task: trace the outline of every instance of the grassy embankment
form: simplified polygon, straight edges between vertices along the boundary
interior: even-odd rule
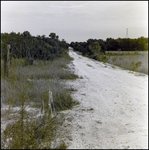
[[[126,69],[133,71],[139,72],[141,73],[148,74],[148,51],[137,51],[125,52],[127,51],[121,52],[112,52],[108,51],[110,52],[106,52],[107,63],[113,64],[115,65],[123,68]]]
[[[100,61],[105,62],[121,67],[121,68],[142,73],[147,74],[148,74],[148,51],[106,51],[106,53],[105,54],[101,53],[100,54],[96,53],[95,54],[90,56],[86,55],[84,56]]]
[[[51,112],[48,106],[49,96],[49,90],[52,91],[54,103],[52,105],[52,111],[56,111],[57,113],[62,110],[70,109],[79,102],[74,101],[71,96],[70,90],[66,88],[66,86],[62,80],[75,79],[79,77],[68,69],[67,64],[73,59],[68,56],[64,56],[53,61],[47,61],[35,60],[33,65],[25,65],[24,59],[13,59],[9,71],[9,77],[4,79],[3,70],[3,62],[1,59],[1,104],[4,106],[8,106],[8,109],[1,113],[1,117],[7,122],[12,121],[12,123],[8,124],[2,134],[1,148],[11,148],[15,149],[26,148],[46,148],[50,149],[52,142],[56,137],[56,131],[61,121],[57,120],[56,116],[52,118],[51,116]],[[37,118],[37,114],[41,109],[46,112],[41,116]],[[59,148],[66,148],[64,141]],[[25,109],[29,106],[31,110],[30,112]],[[36,107],[36,111],[34,111]],[[20,109],[13,109],[18,108]]]

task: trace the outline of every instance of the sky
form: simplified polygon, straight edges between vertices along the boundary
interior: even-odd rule
[[[148,1],[1,1],[1,32],[4,33],[17,32],[23,33],[24,31],[28,31],[34,36],[41,35],[45,35],[47,38],[52,31],[57,34],[60,40],[64,39],[67,43],[74,42],[83,42],[89,39],[101,39],[105,40],[110,37],[115,39],[119,38],[126,38],[126,31],[128,28],[128,38],[137,38],[143,36],[148,38]]]

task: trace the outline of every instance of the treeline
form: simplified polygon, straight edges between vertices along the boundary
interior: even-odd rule
[[[114,39],[112,38],[107,38],[106,41],[105,41],[101,39],[88,39],[87,42],[72,42],[71,41],[70,46],[74,48],[74,50],[82,52],[83,55],[89,55],[87,56],[95,55],[95,53],[99,53],[100,52],[105,53],[105,51],[143,51],[148,50],[148,39],[149,38],[141,37],[137,39],[123,38]]]
[[[61,42],[59,39],[59,36],[54,33],[50,33],[48,38],[44,35],[40,36],[41,35],[36,36],[32,36],[29,31],[25,31],[22,33],[18,32],[18,33],[13,32],[9,33],[1,33],[1,54],[2,58],[5,58],[7,54],[7,46],[10,45],[10,56],[14,58],[28,58],[34,60],[34,59],[47,60],[52,60],[58,57],[61,57],[62,55],[67,53],[69,44],[68,44],[63,38]]]

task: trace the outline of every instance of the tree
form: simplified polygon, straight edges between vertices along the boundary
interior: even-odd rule
[[[145,44],[147,44],[149,42],[147,41],[146,40],[142,35],[139,39],[138,37],[139,50],[140,52],[140,50],[143,51],[145,50]]]
[[[107,38],[106,41],[107,51],[116,51],[120,48],[119,44],[115,39],[111,38]]]
[[[101,47],[101,53],[102,51],[105,55],[106,47],[105,41],[104,41],[101,39],[99,39],[98,42]]]
[[[41,36],[39,35],[35,37],[31,35],[29,31],[25,31],[22,33],[18,32],[18,34],[14,33],[16,32],[6,33],[1,33],[1,37],[3,42],[7,45],[8,44],[12,45],[11,46],[10,53],[11,51],[11,56],[16,59],[17,58],[26,58],[26,64],[33,64],[33,60],[36,59],[42,59],[47,60],[51,59],[53,60],[54,58],[62,56],[68,49],[68,45],[69,45],[64,39],[61,41],[59,40],[59,36],[54,33],[51,33],[49,36],[52,38],[46,37],[43,35]]]
[[[7,76],[8,78],[8,72],[7,59],[7,44],[3,42],[1,42],[2,58],[4,61],[4,76],[6,77]]]
[[[25,45],[26,53],[26,58],[27,64],[28,62],[31,66],[33,63],[33,58],[31,56],[32,43],[33,43],[31,34],[29,33],[31,32],[25,31],[23,33]]]
[[[50,33],[49,37],[53,38],[51,39],[56,39],[56,34],[54,33]]]
[[[93,53],[100,53],[101,47],[98,42],[95,42],[91,43],[89,46],[88,44],[88,49]]]
[[[61,40],[63,41],[59,42],[59,46],[65,48],[63,49],[68,49],[68,45],[64,39]]]

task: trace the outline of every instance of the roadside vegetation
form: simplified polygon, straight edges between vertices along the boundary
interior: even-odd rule
[[[6,125],[2,132],[1,139],[1,148],[7,149],[11,149],[44,148],[48,149],[53,148],[60,148],[67,149],[64,141],[57,147],[56,143],[52,144],[58,137],[56,137],[57,129],[63,122],[63,118],[56,118],[60,111],[70,109],[79,103],[71,98],[71,90],[66,88],[68,87],[65,84],[65,80],[71,80],[79,78],[67,66],[73,59],[68,55],[68,45],[66,42],[58,40],[58,36],[52,33],[49,41],[54,42],[50,49],[56,50],[55,52],[51,51],[52,52],[47,51],[40,44],[43,39],[38,40],[38,46],[40,46],[40,50],[43,48],[45,53],[37,56],[38,51],[38,47],[34,57],[30,54],[34,53],[35,51],[34,47],[28,43],[25,49],[18,48],[19,46],[21,47],[22,42],[17,44],[17,39],[12,39],[10,35],[5,33],[5,38],[2,38],[1,65],[1,101],[2,109],[1,111],[2,125],[4,120]],[[11,48],[12,48],[8,57],[8,45],[9,43]],[[50,101],[49,90],[52,94],[53,101],[48,102]],[[25,37],[24,39],[25,43],[29,42]],[[30,55],[23,55],[23,50],[25,50],[24,54],[28,54]],[[18,51],[22,54],[18,55]],[[10,44],[9,39],[12,40]],[[14,32],[13,35],[17,35]],[[11,59],[7,59],[11,56]],[[9,66],[7,65],[9,60]]]
[[[110,63],[129,70],[143,73],[148,74],[148,38],[141,37],[137,39],[121,38],[115,39],[111,38],[107,38],[106,41],[105,41],[101,39],[88,39],[87,42],[72,42],[68,45],[70,46],[77,52],[79,52],[84,56],[100,61]]]
[[[120,53],[115,52],[111,53],[107,53],[106,55],[107,59],[107,63],[109,63],[120,67],[125,69],[138,72],[146,74],[148,74],[148,51],[135,51],[127,52],[125,51],[124,53],[118,52]]]
[[[146,59],[144,65],[144,56],[139,54],[131,54],[127,55],[121,51],[128,51],[132,50],[135,51],[148,50],[148,39],[143,37],[136,39],[120,39],[115,40],[108,37],[107,41],[90,39],[85,42],[71,42],[71,44],[66,43],[64,39],[60,41],[59,36],[54,33],[50,33],[48,38],[44,35],[32,36],[27,30],[22,33],[16,33],[14,32],[1,34],[1,107],[2,105],[1,114],[1,126],[6,125],[0,130],[2,131],[1,138],[1,149],[27,149],[31,148],[36,149],[49,149],[53,148],[62,149],[67,149],[65,141],[59,139],[60,144],[56,143],[58,138],[57,129],[64,123],[64,119],[60,112],[71,108],[79,103],[71,98],[71,92],[76,91],[76,89],[68,89],[65,83],[66,80],[73,80],[79,78],[68,68],[68,64],[73,60],[68,54],[68,48],[69,46],[73,47],[75,51],[79,52],[83,55],[96,60],[111,63],[135,71],[143,72],[148,74],[148,70],[146,68],[146,60],[148,63],[148,58]],[[121,52],[115,53],[107,53],[108,50],[112,51],[116,50]]]

